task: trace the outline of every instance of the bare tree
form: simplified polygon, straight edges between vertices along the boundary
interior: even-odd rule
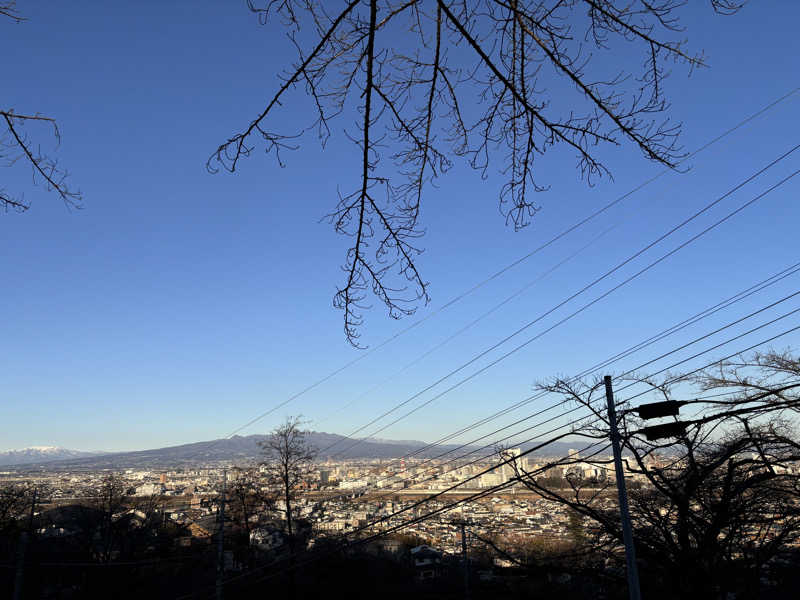
[[[780,352],[772,350],[764,353],[759,352],[726,360],[703,370],[691,379],[702,391],[723,390],[731,392],[727,400],[721,401],[723,405],[732,406],[750,403],[755,400],[762,404],[764,408],[781,407],[795,412],[800,411],[797,388],[793,384],[800,381],[800,360],[788,350]]]
[[[756,596],[766,564],[800,540],[800,475],[794,465],[800,458],[799,434],[785,417],[800,408],[800,361],[788,353],[770,353],[725,362],[712,369],[657,382],[647,378],[632,377],[631,381],[649,386],[664,401],[681,400],[701,409],[681,424],[674,439],[648,439],[641,420],[631,411],[619,418],[627,472],[645,483],[628,491],[637,552],[653,589],[647,596],[722,597],[734,588]],[[618,559],[622,549],[622,534],[617,507],[610,501],[614,480],[606,458],[597,455],[570,457],[552,464],[564,470],[569,487],[557,490],[517,463],[516,474],[529,489],[566,506],[588,519],[595,549]],[[607,440],[609,433],[602,382],[584,382],[558,379],[540,388],[557,393],[590,410],[590,417],[575,429],[575,434],[594,440]],[[703,389],[726,388],[729,394],[697,401],[685,400],[689,383]]]
[[[261,465],[267,476],[267,480],[275,487],[283,500],[290,559],[287,575],[288,579],[288,598],[296,597],[296,556],[295,501],[301,487],[308,479],[317,450],[309,444],[306,438],[308,432],[302,429],[303,422],[300,416],[290,416],[270,433],[265,441],[258,442],[266,459]]]
[[[306,482],[310,473],[313,461],[316,456],[316,449],[309,444],[306,438],[307,432],[301,429],[303,422],[300,416],[286,418],[285,422],[274,429],[269,435],[267,439],[259,443],[265,458],[262,466],[266,474],[268,481],[279,488],[282,499],[285,505],[284,510],[287,532],[291,539],[294,532],[293,525],[295,508],[294,503],[300,487]]]
[[[214,173],[221,167],[232,172],[259,144],[283,166],[283,152],[297,147],[297,137],[313,129],[324,146],[331,133],[332,120],[354,106],[359,113],[348,136],[360,151],[353,172],[358,182],[347,184],[328,218],[336,231],[353,239],[343,264],[344,282],[334,296],[334,305],[343,311],[346,338],[356,346],[368,292],[380,299],[393,319],[412,313],[420,301],[428,302],[428,286],[416,264],[422,232],[419,221],[422,193],[460,158],[486,176],[492,155],[499,154],[505,181],[499,196],[500,212],[517,229],[526,226],[538,209],[532,196],[548,188],[536,166],[542,154],[559,146],[575,157],[581,177],[590,183],[609,172],[600,157],[602,147],[629,144],[639,149],[645,158],[675,168],[683,153],[677,142],[681,126],[670,121],[664,83],[667,65],[678,62],[690,70],[703,64],[702,55],[687,50],[679,15],[686,3],[678,0],[342,0],[337,3],[305,0],[247,0],[264,24],[276,19],[289,28],[289,38],[297,51],[297,61],[283,73],[281,83],[260,114],[213,152],[206,166]],[[280,109],[297,86],[311,99],[311,120],[302,131],[280,131]],[[709,0],[713,10],[724,15],[736,12],[743,3],[735,0]],[[622,65],[630,55],[642,61],[641,69],[608,68],[608,58]]]
[[[60,166],[56,158],[41,150],[41,144],[29,131],[44,127],[55,142],[56,147],[60,144],[61,138],[56,121],[52,118],[35,113],[22,114],[17,112],[12,108],[0,108],[0,115],[2,122],[0,129],[0,164],[10,168],[18,164],[26,165],[30,168],[34,184],[42,184],[49,191],[55,192],[69,208],[80,208],[82,204],[82,193],[71,188],[68,183],[68,172]],[[6,210],[25,211],[30,205],[21,194],[11,194],[0,185],[0,207]],[[15,1],[0,3],[0,17],[6,17],[19,24],[25,20],[17,11]]]

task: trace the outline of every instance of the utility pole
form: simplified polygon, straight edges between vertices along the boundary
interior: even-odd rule
[[[463,519],[460,523],[461,534],[462,556],[464,575],[465,600],[470,600],[471,596],[470,589],[469,570],[469,566],[467,553],[466,534],[466,524]]]
[[[609,375],[604,378],[612,447],[613,451],[623,537],[625,547],[629,596],[630,600],[641,600],[639,581],[627,496],[621,455],[620,440],[617,423],[615,406],[612,387],[612,379]]]
[[[227,482],[227,470],[223,469],[223,481],[222,486],[220,507],[218,513],[219,522],[217,544],[217,563],[216,586],[216,600],[223,600],[224,555],[224,537],[225,515],[226,484]]]
[[[13,600],[22,600],[22,593],[24,582],[24,572],[26,548],[29,536],[32,535],[34,514],[37,500],[37,489],[34,487],[28,526],[28,530],[21,532],[18,544],[17,560],[14,587],[14,591]]]

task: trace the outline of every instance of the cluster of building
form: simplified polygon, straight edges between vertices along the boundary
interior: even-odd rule
[[[386,500],[377,496],[365,495],[355,499],[335,499],[328,502],[324,517],[313,524],[319,532],[330,532],[347,536],[353,540],[370,537],[375,534],[394,531],[413,536],[448,553],[461,553],[461,528],[463,523],[472,541],[512,534],[534,536],[551,540],[565,539],[569,534],[567,525],[570,518],[568,510],[561,504],[530,494],[513,494],[490,496],[478,500],[461,502],[455,508],[448,508],[454,501],[438,499],[422,502],[415,500]]]
[[[447,464],[443,461],[416,459],[398,461],[371,459],[320,462],[314,465],[295,508],[299,519],[312,523],[316,535],[368,536],[389,529],[397,529],[410,519],[419,521],[403,529],[402,533],[415,535],[446,552],[456,551],[458,529],[454,520],[467,521],[476,535],[486,535],[495,530],[556,537],[565,535],[566,515],[561,507],[535,496],[524,497],[525,491],[517,486],[491,497],[458,505],[457,509],[439,512],[451,499],[441,498],[417,505],[419,498],[452,488],[460,492],[484,489],[506,482],[515,475],[510,464],[498,466],[497,457],[485,457],[458,465]],[[129,469],[113,473],[122,484],[121,493],[133,498],[158,498],[165,518],[185,526],[197,540],[210,539],[217,527],[216,519],[223,478],[232,487],[244,471],[221,466],[168,470]],[[41,500],[51,505],[64,505],[102,496],[104,482],[111,472],[107,470],[70,472],[0,473],[0,483],[32,483],[44,491]],[[251,542],[263,548],[274,548],[284,542],[272,522],[281,509],[280,500],[270,516],[256,513],[251,518]],[[539,470],[540,464],[521,458],[519,468]],[[435,517],[425,518],[428,511],[436,511]]]
[[[322,487],[334,485],[343,491],[364,492],[373,490],[440,491],[456,487],[462,490],[474,490],[498,487],[511,481],[519,474],[531,474],[537,478],[545,477],[562,479],[568,476],[576,476],[585,480],[604,481],[614,477],[613,468],[610,457],[592,457],[592,461],[582,460],[578,450],[570,450],[567,457],[551,458],[523,456],[519,447],[502,451],[501,457],[496,456],[477,458],[454,463],[445,460],[411,459],[396,461],[361,460],[338,463],[321,463],[318,480]],[[625,480],[644,482],[646,478],[625,462]]]
[[[503,535],[517,535],[537,539],[560,540],[574,534],[574,518],[562,504],[545,499],[514,480],[521,472],[561,481],[578,476],[588,487],[604,485],[610,490],[598,500],[612,507],[616,503],[610,459],[585,461],[577,451],[570,451],[567,460],[525,456],[516,448],[491,457],[478,457],[455,464],[431,459],[322,461],[314,464],[295,504],[296,519],[314,530],[309,539],[325,536],[344,536],[355,541],[391,531],[413,536],[447,554],[461,552],[461,527],[470,533],[472,541]],[[224,480],[230,489],[247,474],[255,486],[275,495],[266,480],[259,477],[259,466],[243,469],[221,466],[155,471],[130,469],[114,474],[128,497],[158,499],[165,518],[185,526],[193,539],[209,542],[218,527],[217,515]],[[46,502],[55,506],[99,496],[110,472],[40,472],[34,473],[0,472],[0,483],[31,481],[45,490]],[[251,544],[267,551],[280,547],[286,539],[277,523],[284,507],[279,499],[268,512],[257,505],[246,519]],[[644,477],[626,466],[625,479],[642,482]],[[394,543],[390,537],[382,541],[391,552]]]

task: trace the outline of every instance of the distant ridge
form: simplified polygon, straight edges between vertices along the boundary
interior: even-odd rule
[[[12,450],[0,452],[0,466],[18,465],[35,463],[39,463],[43,464],[49,462],[67,459],[72,459],[97,456],[103,454],[99,452],[86,452],[51,446],[33,446],[22,449]]]
[[[219,463],[236,464],[256,463],[261,454],[258,442],[265,440],[267,435],[236,436],[229,438],[192,443],[162,448],[129,452],[100,454],[86,453],[61,457],[28,455],[24,460],[0,462],[4,466],[14,466],[26,469],[39,468],[54,470],[86,469],[181,468]],[[483,449],[477,446],[463,448],[458,445],[442,445],[423,450],[428,444],[420,441],[410,441],[368,440],[354,445],[354,441],[340,435],[322,432],[310,432],[307,440],[316,448],[323,449],[336,443],[329,451],[320,455],[318,459],[394,459],[419,451],[414,457],[431,458],[452,450],[451,454],[441,457],[446,460],[468,453],[487,455],[495,453],[491,448]],[[564,455],[577,443],[555,442],[536,454],[540,456]],[[532,446],[533,442],[522,446],[524,450]],[[3,457],[13,453],[2,453]]]

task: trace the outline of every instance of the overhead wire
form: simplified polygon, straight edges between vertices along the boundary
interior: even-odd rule
[[[732,358],[753,350],[758,347],[774,341],[790,333],[800,330],[800,325],[790,328],[757,343],[731,354],[716,360],[704,366],[671,378],[664,382],[666,384],[674,383],[688,376],[695,374]],[[653,376],[663,373],[676,366],[695,357],[689,357],[689,358],[674,364],[653,374]],[[644,391],[625,398],[625,402],[629,402],[634,399],[639,398],[647,393],[651,390]],[[628,385],[627,388],[634,386]]]
[[[800,262],[795,264],[715,305],[704,310],[617,354],[578,373],[570,379],[577,380],[632,354],[685,328],[766,288],[800,271]],[[408,454],[402,458],[407,459],[430,449],[522,407],[544,396],[547,392],[540,392],[515,403],[488,416],[480,419],[423,447]]]
[[[463,294],[458,296],[441,308],[448,306],[469,293],[477,289],[492,279],[497,277],[506,271],[535,254],[539,251],[595,217],[615,204],[625,197],[635,192],[670,170],[666,170],[653,178],[645,182],[627,194],[600,209],[582,221],[568,229],[538,248],[479,283]],[[696,155],[704,150],[797,92],[800,88],[795,88],[721,134],[708,142],[686,158]],[[275,407],[246,423],[227,436],[229,438],[277,409],[324,382],[350,366],[367,355],[362,355],[356,360],[352,361],[309,386]],[[382,345],[401,335],[402,331],[384,341]],[[204,449],[197,455],[208,450]],[[432,314],[424,318],[430,318]],[[372,349],[377,349],[380,345]]]
[[[367,537],[348,541],[347,538],[372,529],[377,524],[385,522],[427,503],[433,501],[434,497],[427,498],[413,503],[389,515],[380,518],[340,536],[340,547],[333,551],[328,549],[318,554],[314,554],[298,564],[294,564],[291,568],[299,568],[343,550],[364,544],[409,526],[429,519],[443,512],[448,512],[457,506],[498,492],[518,482],[512,480],[486,488],[454,501],[423,515],[414,517],[402,523],[393,525],[383,531],[375,533]],[[229,577],[224,583],[229,584],[253,575],[253,571]],[[568,457],[564,457],[553,463],[543,466],[543,470],[549,469]],[[250,583],[259,582],[281,574],[275,573],[258,579]],[[277,563],[271,563],[255,569],[262,570],[275,567]],[[456,485],[435,495],[436,498],[460,486]],[[583,452],[603,442],[596,442],[584,448]],[[594,454],[601,452],[610,445],[606,444],[603,448]],[[507,464],[512,459],[504,459],[503,464]],[[529,452],[513,458],[520,458]],[[288,558],[282,562],[289,562]],[[543,442],[543,446],[549,442]],[[495,470],[496,466],[489,470]]]
[[[548,423],[575,411],[569,410],[500,439],[491,442],[476,449],[470,445],[513,427],[560,406],[567,404],[570,400],[562,400],[515,421],[510,424],[439,454],[436,456],[402,470],[399,475],[412,469],[418,469],[426,464],[462,449],[467,449],[466,453],[455,457],[442,464],[438,464],[430,468],[440,468],[458,460],[471,456],[480,451],[506,441],[521,434],[526,433],[542,424]],[[711,331],[641,364],[613,378],[618,380],[630,375],[653,363],[738,324],[800,294],[796,292],[785,297]],[[651,375],[653,376],[672,369],[678,366],[764,328],[797,313],[800,307],[759,325],[743,333],[738,334],[699,352],[689,357],[676,362]],[[402,461],[410,456],[406,455],[392,462]],[[408,482],[413,478],[408,478],[399,482]],[[625,386],[616,391],[624,390],[631,386]],[[769,338],[769,342],[776,338]]]
[[[417,470],[422,466],[446,455],[464,448],[469,448],[465,453],[428,468],[422,475],[434,469],[441,469],[450,464],[468,457],[473,456],[473,460],[464,464],[458,465],[448,472],[440,473],[445,475],[455,470],[486,460],[486,457],[477,453],[488,448],[494,448],[499,444],[524,434],[528,435],[533,429],[554,421],[583,408],[580,404],[570,409],[499,439],[494,440],[478,448],[468,447],[469,444],[479,441],[527,421],[555,408],[570,403],[570,398],[558,402],[539,411],[460,446],[429,459],[420,464],[414,465],[403,470],[399,475],[412,469]],[[663,354],[656,359],[650,360],[614,378],[619,379],[631,374],[645,366],[709,337],[714,334],[731,327],[777,304],[777,302],[749,314],[709,333],[701,336],[686,344],[681,345],[669,352]],[[739,334],[697,353],[688,359],[684,359],[672,364],[659,372],[672,369],[676,366],[713,351],[723,346],[763,328],[799,311],[799,308],[776,319],[771,320],[756,327],[743,334]],[[408,477],[402,480],[392,482],[398,484],[408,483],[421,475],[416,472],[412,477]],[[439,474],[434,474],[433,476],[413,483],[419,485],[436,480]],[[537,436],[548,435],[563,426],[559,426]],[[352,493],[344,493],[337,498],[344,498]],[[759,342],[756,346],[775,339],[774,337],[766,341]],[[337,500],[336,496],[326,499],[326,501]],[[385,494],[392,495],[392,490],[386,490]],[[798,294],[793,294],[783,300],[793,297]],[[532,437],[524,442],[530,441]],[[392,475],[397,476],[398,472]]]
[[[437,508],[430,512],[407,520],[402,523],[396,524],[383,531],[377,532],[362,538],[347,541],[347,537],[369,529],[373,525],[369,524],[342,535],[338,546],[333,550],[328,549],[318,554],[313,554],[298,564],[288,567],[295,569],[300,568],[351,548],[365,544],[400,530],[430,519],[440,514],[448,512],[462,504],[475,501],[499,492],[518,483],[516,480],[511,480],[473,493]],[[227,585],[250,577],[255,573],[251,571],[230,577],[223,583]],[[260,577],[250,582],[250,584],[260,583],[269,579],[282,575],[285,571],[277,571]],[[277,561],[256,569],[262,571],[266,569],[277,567],[291,561],[287,558],[281,561]],[[384,518],[390,518],[395,515],[413,509],[416,505],[412,505]],[[596,442],[583,448],[580,452],[585,452],[604,442]],[[607,444],[602,448],[592,453],[589,457],[599,454],[608,448],[611,444]],[[190,596],[186,595],[176,599],[181,600]],[[552,464],[545,467],[552,468]]]
[[[456,303],[535,255],[607,211],[624,200],[674,170],[665,168],[632,189],[603,206],[526,254],[483,279],[427,315],[385,339],[378,344],[294,394],[248,421],[225,437],[230,438],[326,382],[418,326],[437,315]],[[708,141],[679,161],[676,166],[683,164],[780,104],[800,91],[800,87],[795,87]]]
[[[773,191],[800,173],[800,169],[793,172],[712,224],[594,299],[542,331],[456,383],[403,415],[357,441],[338,453],[339,454],[381,432],[491,368],[562,324],[568,321],[665,260]],[[800,148],[800,143],[791,149],[699,211],[611,269],[571,296],[485,350],[446,374],[405,400],[358,429],[358,432],[404,406],[484,356],[606,278],[664,239],[702,214],[741,187]],[[337,441],[324,450],[328,450],[341,441]],[[355,433],[351,433],[347,438],[351,438]]]
[[[389,534],[411,525],[428,519],[444,511],[451,509],[459,504],[466,502],[495,493],[516,482],[512,481],[488,488],[444,506],[399,524],[393,525],[386,529],[373,534],[369,537],[355,540],[355,544],[365,543],[372,540]],[[447,493],[452,491],[481,476],[503,466],[507,462],[512,459],[507,459],[496,465],[492,465],[467,479],[415,503],[367,525],[363,529],[375,527],[378,523],[387,521],[394,518],[398,515],[423,505]],[[736,356],[779,338],[780,337],[800,328],[800,326],[796,326],[749,346],[742,350],[738,350],[728,357]],[[515,459],[526,455],[546,445],[570,435],[571,431],[559,435],[524,452],[518,457],[512,457]],[[556,431],[577,422],[577,420],[572,422],[563,424],[550,431]],[[617,402],[618,407],[630,403],[630,397]],[[716,364],[720,359],[714,361],[695,370],[695,372],[706,368],[711,365]],[[718,344],[707,349],[702,353],[707,353],[718,347]],[[542,469],[550,469],[554,463],[548,463]],[[349,532],[349,536],[356,532]],[[243,576],[249,576],[251,573],[248,573]],[[586,461],[586,456],[581,458]],[[559,463],[565,459],[559,459]],[[581,450],[581,455],[582,453],[586,450]],[[742,336],[736,336],[734,339]],[[598,442],[592,445],[598,445]],[[242,576],[236,576],[237,579]],[[318,556],[313,559],[317,560]]]
[[[520,453],[518,456],[513,456],[509,458],[495,466],[490,469],[492,470],[497,469],[497,468],[506,464],[510,461],[515,460],[518,458],[530,453],[533,449]],[[433,511],[432,513],[428,513],[419,518],[424,519],[429,518],[433,514],[440,511]],[[463,484],[460,483],[455,486],[447,489],[451,490]],[[402,527],[409,526],[407,525],[411,522],[407,522],[399,526]],[[708,421],[714,418],[712,415],[712,417],[704,419],[704,421]],[[385,535],[386,533],[385,531],[381,531],[378,535]],[[544,469],[551,468],[551,465],[545,465]],[[580,459],[585,461],[587,457],[579,457]],[[796,387],[800,384],[796,384],[788,387]],[[627,403],[628,401],[627,399],[621,403]],[[773,392],[765,392],[764,395],[768,394]],[[758,345],[765,343],[766,342],[762,341]],[[598,444],[601,442],[596,442],[593,446]],[[480,474],[485,474],[486,472],[485,470]],[[408,508],[415,508],[413,506]],[[556,440],[557,438],[562,436],[557,436]],[[773,337],[769,339],[774,339]],[[582,450],[579,454],[583,452]],[[464,481],[469,481],[468,479]],[[504,485],[503,483],[499,485]],[[529,476],[530,474],[525,475]],[[407,510],[409,509],[404,509]]]
[[[624,194],[613,200],[528,253],[497,271],[456,296],[431,313],[394,334],[375,346],[310,384],[288,398],[256,416],[234,430],[226,436],[211,443],[218,443],[235,435],[326,382],[391,342],[500,276],[605,212],[623,200],[673,170],[668,168],[661,171]],[[680,165],[709,148],[747,124],[774,108],[800,91],[800,87],[795,87],[767,104],[710,140],[689,154],[677,164]],[[204,448],[198,455],[208,450]]]
[[[719,311],[772,285],[800,271],[800,262],[796,262],[767,278],[710,307],[635,345],[585,370],[574,377],[582,377],[619,359],[625,357],[649,344],[686,327],[709,315]],[[537,394],[524,399],[460,430],[412,452],[397,460],[407,459],[426,451],[489,421],[522,407],[539,398],[543,395]]]
[[[634,352],[650,344],[697,322],[703,318],[730,306],[734,303],[742,300],[800,271],[800,261],[787,267],[767,278],[686,319],[631,347],[579,373],[575,378],[583,377],[593,371],[613,363],[621,357],[628,356]],[[398,460],[407,459],[453,438],[520,407],[543,396],[543,394],[536,394],[514,404],[462,429],[399,458]]]
[[[683,321],[679,324],[684,326],[688,323],[693,323],[697,322],[696,316],[707,316],[724,307],[730,306],[733,302],[738,301],[758,291],[762,290],[766,287],[796,272],[796,268],[793,264],[792,266],[782,270],[770,277],[742,291],[710,308],[705,310],[690,318]],[[514,422],[512,424],[494,431],[489,434],[484,435],[439,454],[433,457],[429,458],[420,465],[415,465],[416,468],[447,455],[467,447],[492,435],[494,435],[511,427],[547,412],[564,403],[556,403]],[[627,373],[628,374],[679,350],[732,326],[765,310],[791,298],[798,294],[796,293],[783,298],[734,321],[675,349],[636,367]],[[397,459],[394,462],[405,460],[423,451],[440,444],[441,440],[437,441]],[[483,419],[472,426],[468,428],[463,428],[455,433],[460,434],[479,425],[485,424],[489,419]],[[673,326],[661,333],[671,334],[679,330],[677,326]],[[523,402],[528,402],[543,395],[540,393],[525,399]],[[651,342],[656,339],[663,339],[662,334],[658,334],[647,339]],[[576,379],[585,375],[590,370],[585,370],[574,378]],[[631,348],[644,348],[646,344],[640,343]],[[604,361],[599,365],[605,365],[610,364],[610,361]],[[475,449],[469,449],[466,455],[470,455]],[[731,341],[732,339],[712,348],[713,349]],[[492,443],[497,443],[503,441],[508,438],[500,439]],[[522,403],[518,402],[511,407],[519,406]],[[495,417],[504,412],[500,410],[500,413],[495,413]],[[453,434],[446,436],[443,440],[453,436]],[[545,423],[554,420],[549,418]],[[615,357],[620,355],[624,353],[618,353]],[[674,368],[674,364],[668,368]],[[456,458],[459,459],[464,457],[462,456]],[[483,446],[480,450],[488,446]],[[170,507],[172,510],[176,507]],[[530,430],[530,428],[522,431]]]
[[[518,297],[571,260],[582,253],[606,235],[618,227],[620,223],[616,223],[603,231],[583,246],[563,259],[510,295],[450,335],[417,357],[387,378],[382,380],[323,419],[312,421],[318,425],[328,420],[333,416],[341,412],[375,391],[413,366],[419,363],[432,354],[513,300]]]
[[[497,469],[511,461],[520,458],[569,435],[574,432],[567,432],[540,443],[516,456],[501,460],[497,465],[492,465],[467,479],[425,498],[389,515],[347,534],[351,535],[365,529],[374,527],[378,523],[385,522],[401,514],[433,500],[481,476]],[[484,489],[471,495],[418,517],[390,527],[387,529],[374,534],[370,537],[357,540],[353,543],[365,543],[427,519],[441,512],[452,509],[456,505],[476,499],[494,493],[517,482],[511,481]],[[730,355],[735,356],[769,342],[800,328],[799,325]],[[546,463],[541,470],[546,470],[566,459],[569,455],[554,463]],[[618,407],[630,403],[630,398],[617,402]],[[248,573],[229,579],[227,583],[244,576],[248,576],[252,573]],[[574,423],[565,423],[552,431],[557,430]],[[717,362],[715,361],[697,370],[701,370]],[[599,445],[602,442],[596,442],[588,447]],[[580,458],[586,461],[586,456]],[[580,453],[586,452],[584,448]],[[273,566],[268,564],[266,568]],[[713,347],[706,351],[711,351]]]
[[[435,315],[462,298],[515,266],[584,224],[598,215],[612,207],[612,206],[631,194],[669,171],[665,170],[653,178],[632,191],[600,209],[585,219],[557,236],[525,256],[497,272],[488,278],[469,289],[462,295],[458,296],[435,311],[391,337],[372,349],[373,351],[387,344],[391,341]],[[317,387],[331,378],[340,373],[359,361],[366,357],[369,353],[365,353],[321,379],[302,390],[282,403],[269,411],[250,421],[229,435],[230,437],[261,419],[300,396]],[[797,88],[785,96],[777,100],[757,113],[752,115],[735,127],[716,138],[690,155],[691,156],[698,153],[755,117],[764,112],[779,102],[793,94],[800,88]],[[796,327],[767,340],[771,341],[791,331],[795,331],[800,327]],[[418,517],[415,521],[423,520],[432,516],[429,514],[422,517]],[[778,320],[796,312],[794,311],[770,322],[770,324]],[[783,183],[798,173],[796,171],[792,175],[779,183]],[[128,561],[132,564],[139,562],[149,562],[147,561]],[[397,527],[407,527],[410,523],[406,523]],[[749,331],[741,335],[747,335],[758,328]],[[772,191],[778,184],[764,193]],[[758,197],[751,201],[748,205],[758,199]],[[386,535],[385,531],[377,535]],[[454,504],[464,502],[463,499]],[[122,562],[113,564],[122,565]],[[739,209],[743,209],[746,205]],[[626,402],[630,400],[626,398]]]

